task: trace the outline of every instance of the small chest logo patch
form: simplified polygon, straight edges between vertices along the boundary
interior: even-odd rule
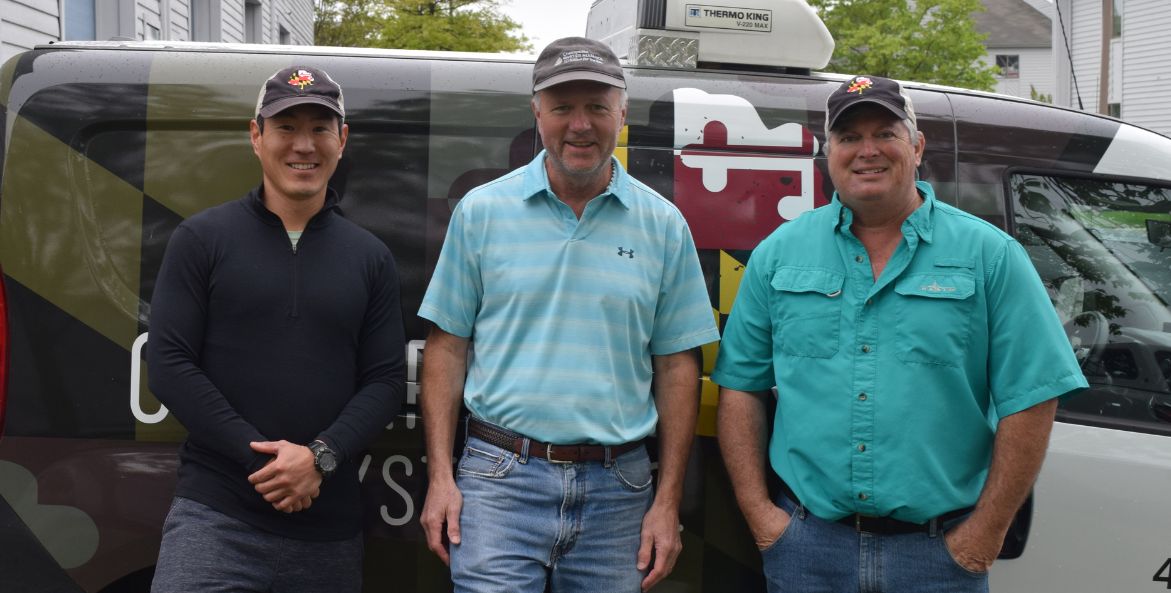
[[[956,287],[952,286],[942,286],[937,281],[933,281],[930,285],[922,285],[918,288],[923,292],[942,293],[949,293],[956,292]]]
[[[626,256],[630,259],[634,259],[634,252],[632,248],[628,250],[619,245],[617,253],[620,256]]]

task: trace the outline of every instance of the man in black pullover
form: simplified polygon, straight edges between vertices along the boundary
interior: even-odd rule
[[[182,447],[176,498],[167,518],[153,588],[155,592],[245,591],[354,592],[361,590],[361,511],[357,470],[361,453],[392,419],[404,397],[404,341],[397,272],[389,250],[379,239],[338,215],[336,194],[326,185],[342,154],[348,134],[341,88],[322,70],[299,66],[275,73],[262,88],[250,137],[263,172],[263,183],[246,196],[184,220],[171,238],[154,291],[148,352],[151,389],[190,432]]]

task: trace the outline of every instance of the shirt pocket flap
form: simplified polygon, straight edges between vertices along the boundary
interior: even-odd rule
[[[845,278],[843,273],[831,270],[783,267],[775,272],[771,281],[771,285],[775,290],[798,293],[816,293],[831,297],[840,296]]]
[[[899,295],[949,299],[966,299],[973,295],[975,290],[975,282],[972,274],[958,273],[932,274],[918,274],[905,277],[897,283],[895,290]]]

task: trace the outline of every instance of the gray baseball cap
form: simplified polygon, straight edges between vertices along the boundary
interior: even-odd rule
[[[554,41],[544,48],[535,64],[533,71],[533,93],[558,84],[578,80],[590,80],[625,89],[626,84],[622,67],[614,53],[605,45],[598,41],[580,37],[568,37]]]

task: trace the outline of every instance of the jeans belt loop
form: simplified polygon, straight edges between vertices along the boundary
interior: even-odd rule
[[[934,517],[929,521],[928,528],[928,534],[929,538],[933,538],[937,537],[940,533],[940,522],[938,517]]]
[[[604,468],[610,468],[613,463],[613,454],[612,449],[609,445],[604,448]]]
[[[532,440],[527,437],[523,437],[522,445],[520,453],[515,453],[518,457],[519,463],[523,464],[527,464],[529,457],[529,453],[530,441]]]

